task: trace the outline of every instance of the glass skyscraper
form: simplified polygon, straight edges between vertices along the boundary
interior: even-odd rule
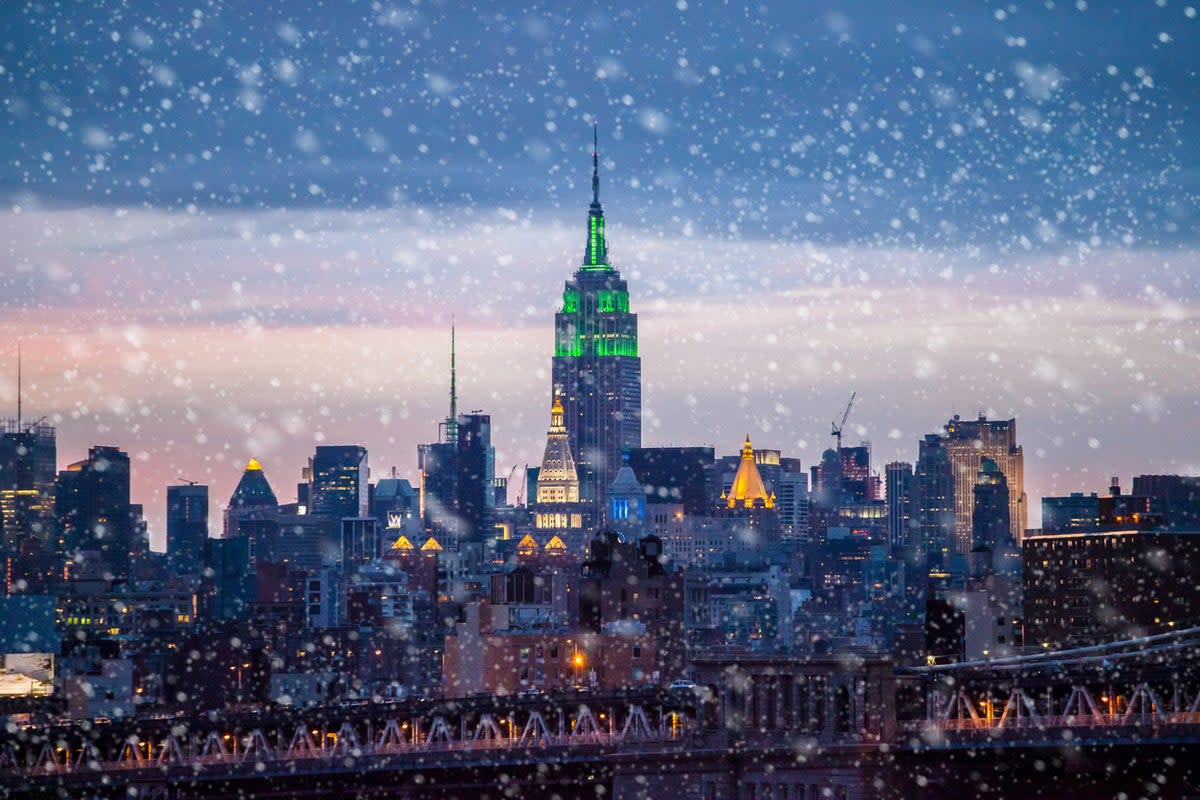
[[[638,354],[637,317],[630,310],[627,284],[608,259],[604,214],[599,199],[598,149],[593,147],[593,200],[589,208],[587,238],[582,264],[565,286],[562,307],[555,317],[555,350],[552,367],[552,392],[557,392],[562,401],[569,442],[579,475],[581,500],[598,502],[622,465],[622,453],[641,446],[641,366]]]

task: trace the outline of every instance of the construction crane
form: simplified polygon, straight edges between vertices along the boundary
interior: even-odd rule
[[[29,424],[25,426],[23,431],[26,435],[30,433],[48,418],[47,416],[44,416],[34,422]],[[18,420],[18,426],[20,423]]]
[[[831,423],[831,435],[836,438],[836,450],[840,455],[843,430],[852,408],[853,403],[856,397],[856,392],[853,392],[848,402],[840,423]]]
[[[198,485],[198,482],[181,476],[177,476],[176,480],[189,486],[193,486]]]

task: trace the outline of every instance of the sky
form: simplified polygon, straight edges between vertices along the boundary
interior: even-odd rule
[[[0,7],[0,349],[0,409],[15,414],[17,342],[24,351],[24,414],[56,423],[61,466],[84,457],[91,444],[119,445],[134,457],[134,501],[145,504],[154,546],[162,548],[165,487],[180,477],[212,485],[214,527],[248,457],[257,457],[284,502],[315,444],[366,444],[374,477],[416,475],[416,444],[432,440],[448,408],[449,323],[457,324],[460,408],[491,413],[499,476],[540,461],[548,418],[553,315],[583,252],[593,123],[598,124],[610,254],[630,286],[643,359],[644,445],[709,444],[733,454],[744,437],[814,464],[852,392],[857,392],[846,441],[870,440],[875,466],[916,457],[916,441],[955,414],[1017,417],[1034,525],[1042,494],[1105,490],[1110,475],[1200,471],[1199,14],[1196,2],[880,3],[871,2],[586,4],[388,2],[130,3],[7,3]]]

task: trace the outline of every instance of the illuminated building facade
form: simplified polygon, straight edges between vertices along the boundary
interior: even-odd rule
[[[1023,543],[1025,642],[1043,648],[1059,648],[1164,633],[1193,625],[1200,606],[1200,586],[1194,578],[1200,571],[1200,532],[1123,530],[1119,531],[1031,536]]]
[[[368,511],[368,482],[369,478],[368,457],[366,448],[356,445],[336,445],[332,446],[318,446],[308,469],[310,507],[308,513],[335,518],[366,516]]]
[[[1020,543],[1024,538],[1028,518],[1027,501],[1023,486],[1023,448],[1016,443],[1016,420],[988,420],[982,413],[976,420],[962,420],[957,415],[945,425],[944,444],[952,466],[954,482],[955,534],[957,552],[965,554],[971,550],[974,502],[974,488],[983,459],[991,459],[1006,478],[1009,493],[1010,528],[1014,542]]]
[[[591,511],[595,504],[580,502],[580,483],[565,424],[565,412],[560,398],[556,395],[552,403],[551,418],[542,464],[537,476],[534,507],[534,522],[537,530],[561,533],[570,544],[573,553],[581,556],[585,530],[590,529],[594,515]]]
[[[3,542],[6,549],[16,549],[19,537],[32,534],[44,543],[49,542],[51,535],[50,522],[53,516],[54,488],[56,469],[56,432],[54,427],[40,422],[28,424],[17,419],[0,420],[0,529],[3,533]]]
[[[637,316],[630,312],[628,286],[609,260],[604,229],[604,215],[599,199],[598,153],[593,151],[593,201],[589,208],[587,241],[582,265],[565,285],[562,307],[555,317],[555,351],[552,364],[553,390],[561,397],[569,442],[579,474],[581,500],[598,502],[620,468],[623,452],[641,446],[641,363],[638,354]]]

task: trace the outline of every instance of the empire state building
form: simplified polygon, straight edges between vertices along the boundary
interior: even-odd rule
[[[623,451],[641,447],[641,366],[638,351],[637,316],[630,312],[627,284],[609,261],[605,236],[605,218],[599,198],[599,160],[594,131],[592,199],[588,214],[588,232],[582,264],[564,287],[562,307],[555,317],[555,351],[552,367],[552,389],[561,399],[570,446],[578,469],[581,500],[599,502],[621,466]]]

